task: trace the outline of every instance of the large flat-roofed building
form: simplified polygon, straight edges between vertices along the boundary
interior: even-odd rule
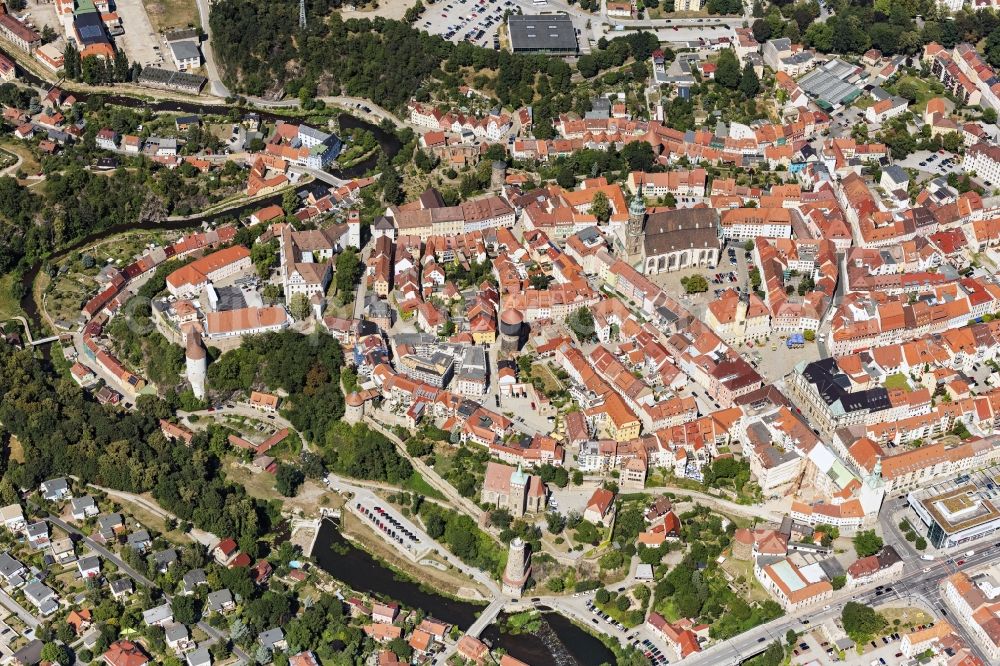
[[[512,53],[547,53],[555,55],[576,55],[578,51],[578,43],[575,28],[570,17],[562,13],[530,15],[511,14],[508,19],[508,30]]]
[[[948,549],[985,538],[1000,531],[1000,511],[997,500],[1000,493],[995,477],[996,467],[988,471],[964,475],[955,480],[911,492],[907,497],[908,503],[926,527],[928,541],[936,548]]]

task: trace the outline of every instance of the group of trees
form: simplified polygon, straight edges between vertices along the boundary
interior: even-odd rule
[[[429,536],[434,539],[445,543],[449,550],[464,562],[488,572],[498,572],[501,560],[499,548],[491,538],[479,529],[472,518],[464,514],[453,511],[431,502],[423,502],[419,509],[419,514]]]
[[[132,493],[150,492],[159,504],[179,518],[213,533],[233,535],[250,555],[257,553],[257,540],[278,516],[278,507],[249,497],[242,487],[229,484],[221,474],[219,461],[210,449],[208,433],[196,434],[191,447],[168,441],[160,432],[158,419],[169,417],[172,411],[167,402],[152,396],[139,396],[136,410],[126,413],[93,402],[70,378],[48,374],[31,354],[0,343],[0,419],[6,430],[18,438],[25,450],[25,462],[11,464],[2,477],[7,488],[34,488],[43,479],[58,475],[73,475],[101,485]]]
[[[680,617],[692,618],[710,624],[712,638],[725,639],[780,616],[783,612],[776,602],[768,600],[761,604],[750,605],[738,594],[732,590],[729,583],[719,570],[716,558],[730,543],[733,526],[723,532],[720,516],[711,514],[705,506],[679,516],[685,531],[684,542],[692,544],[683,559],[658,581],[654,589],[654,608],[669,604]],[[690,536],[687,531],[690,525],[697,530]]]
[[[744,98],[751,99],[757,96],[761,88],[759,79],[755,71],[749,62],[741,71],[735,53],[730,49],[723,49],[716,64],[715,80],[718,85],[731,90],[738,90]]]
[[[591,54],[582,54],[577,61],[577,68],[580,74],[586,78],[592,78],[602,71],[623,66],[631,57],[638,66],[636,73],[639,79],[645,78],[646,74],[645,62],[659,46],[659,41],[653,32],[638,31],[610,40],[603,38],[598,42],[598,50]]]
[[[339,344],[332,337],[325,335],[305,336],[290,330],[245,338],[240,348],[230,351],[208,367],[208,386],[215,392],[223,394],[244,391],[260,386],[273,390],[281,389],[288,394],[281,412],[303,436],[307,441],[322,441],[344,413],[343,395],[339,386],[340,371],[343,366],[343,355]]]
[[[119,82],[127,82],[134,81],[141,72],[141,67],[138,63],[130,64],[123,50],[116,49],[114,59],[106,59],[91,55],[82,58],[73,40],[68,40],[64,52],[64,72],[66,77],[72,80],[79,81],[92,85],[101,85]]]
[[[276,81],[283,82],[286,93],[297,94],[303,85],[375,100],[389,108],[399,108],[410,98],[422,99],[421,86],[436,79],[458,85],[462,68],[475,72],[493,71],[495,75],[482,81],[504,105],[514,107],[530,103],[538,96],[549,98],[554,92],[569,93],[571,70],[563,60],[541,56],[516,55],[478,47],[466,42],[453,44],[440,37],[419,31],[406,22],[382,19],[343,19],[326,0],[307,1],[308,28],[298,29],[297,6],[260,0],[226,0],[213,4],[209,22],[219,45],[216,51],[227,83],[231,88],[261,95]]]

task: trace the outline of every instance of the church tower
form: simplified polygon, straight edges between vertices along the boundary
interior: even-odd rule
[[[643,231],[646,209],[642,196],[637,194],[632,200],[629,206],[629,216],[626,234],[626,241],[627,263],[634,264],[641,254]]]

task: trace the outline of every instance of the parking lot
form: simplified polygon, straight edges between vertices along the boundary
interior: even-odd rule
[[[943,150],[936,152],[921,150],[913,153],[903,160],[899,160],[895,163],[904,168],[914,169],[926,174],[932,178],[940,176],[946,177],[953,172],[959,176],[964,174],[965,170],[959,157]],[[988,187],[992,187],[992,183],[986,183]]]
[[[591,620],[592,624],[602,629],[606,629],[605,625],[610,627],[625,635],[624,638],[626,642],[636,649],[641,651],[653,666],[662,666],[671,662],[663,651],[651,639],[641,636],[642,625],[630,630],[609,616],[596,606],[592,599],[587,599],[586,604],[588,611],[595,616]],[[623,592],[624,587],[618,589]]]
[[[831,119],[830,134],[833,137],[850,137],[853,127],[861,123],[865,123],[864,115],[864,111],[856,107],[848,107],[834,112]]]
[[[155,33],[144,5],[140,0],[123,0],[116,3],[116,10],[121,19],[124,35],[116,38],[116,46],[124,50],[130,61],[140,63],[145,67],[150,66],[174,69],[173,61],[164,50],[165,46],[159,36]]]
[[[432,544],[421,529],[417,528],[413,523],[403,517],[386,503],[374,496],[359,496],[350,502],[349,507],[355,514],[359,515],[363,522],[376,531],[381,532],[386,540],[396,546],[399,551],[410,559],[417,560],[431,549]]]
[[[427,4],[427,8],[417,23],[417,27],[430,33],[439,35],[453,42],[467,41],[486,48],[499,48],[494,42],[498,27],[502,21],[504,12],[508,10],[513,10],[515,5],[513,0],[439,0]]]

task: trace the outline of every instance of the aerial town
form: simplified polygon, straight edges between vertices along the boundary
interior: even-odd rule
[[[355,0],[352,4],[250,0],[3,0],[0,24],[0,665],[26,666],[399,666],[786,666],[988,666],[1000,661],[1000,5],[990,0]]]

